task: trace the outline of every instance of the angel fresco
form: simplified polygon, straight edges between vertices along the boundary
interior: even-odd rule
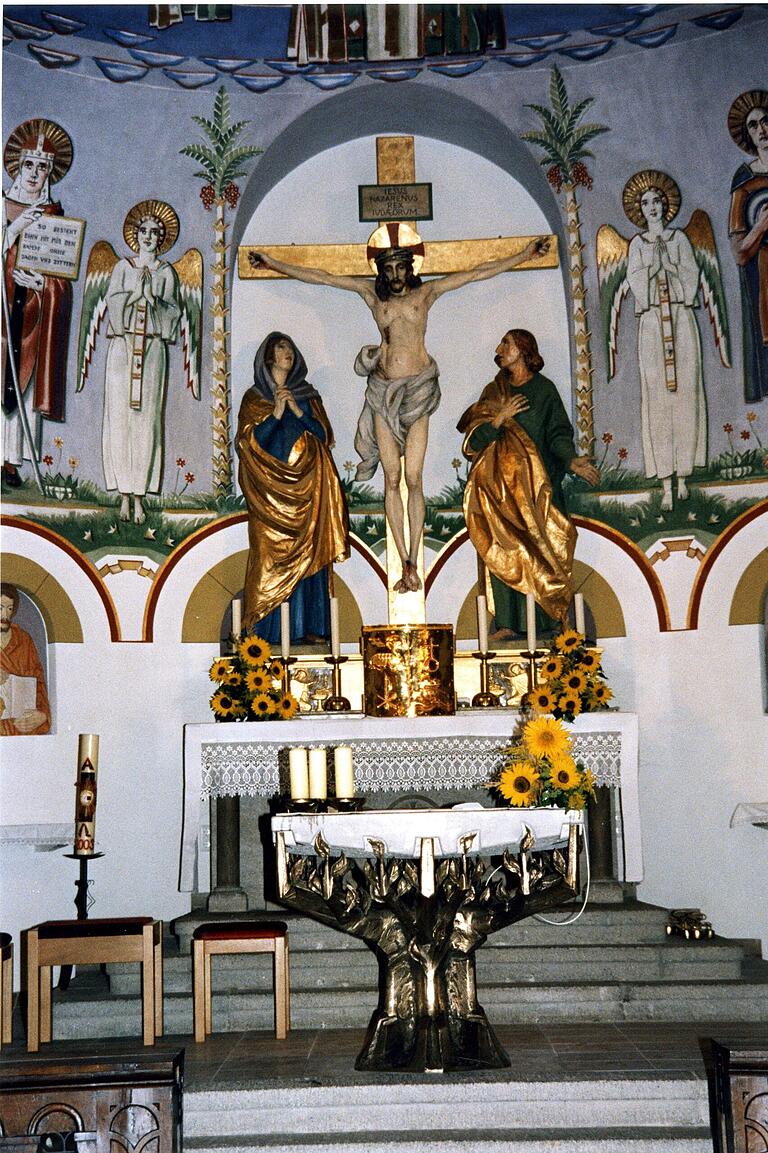
[[[708,311],[722,363],[730,368],[729,336],[722,280],[711,221],[706,212],[697,208],[684,230],[668,227],[680,209],[680,191],[672,177],[655,170],[643,170],[633,175],[623,189],[623,208],[631,223],[644,230],[628,241],[610,225],[602,225],[597,234],[597,256],[601,309],[610,380],[615,374],[618,318],[622,300],[629,290],[634,297],[638,326],[637,348],[641,391],[641,432],[646,475],[662,480],[662,510],[673,508],[672,477],[677,476],[677,500],[688,499],[687,481],[695,467],[707,464],[707,411],[703,384],[701,339],[695,313],[699,292]]]
[[[200,338],[202,287],[202,257],[198,249],[190,249],[172,265],[160,258],[177,242],[180,222],[173,208],[163,201],[149,199],[132,206],[123,224],[123,238],[136,257],[119,259],[108,241],[98,241],[89,253],[79,339],[77,392],[84,389],[98,333],[104,314],[108,316],[104,412],[102,431],[102,453],[106,488],[121,494],[120,519],[130,520],[133,499],[133,520],[140,525],[145,519],[143,500],[147,492],[159,493],[162,479],[164,414],[168,369],[168,345],[175,343],[179,327],[182,333],[186,382],[196,400],[200,398]]]

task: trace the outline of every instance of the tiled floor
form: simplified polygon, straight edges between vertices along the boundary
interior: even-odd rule
[[[725,1024],[708,1022],[699,1025],[654,1023],[495,1026],[495,1030],[512,1063],[509,1069],[472,1074],[473,1079],[511,1080],[559,1080],[589,1078],[705,1078],[706,1038],[713,1038],[728,1045],[749,1044],[768,1048],[768,1025]],[[282,1082],[312,1084],[365,1084],[385,1078],[414,1076],[409,1074],[376,1074],[355,1072],[353,1063],[364,1038],[360,1030],[296,1030],[282,1042],[266,1031],[213,1034],[204,1044],[196,1044],[188,1034],[161,1038],[155,1050],[166,1052],[185,1048],[185,1087],[187,1091],[215,1088],[256,1088]],[[82,1042],[52,1042],[29,1060],[137,1054],[143,1050],[136,1038]],[[14,1043],[0,1053],[0,1081],[4,1063],[28,1059],[22,1030],[16,1027]]]

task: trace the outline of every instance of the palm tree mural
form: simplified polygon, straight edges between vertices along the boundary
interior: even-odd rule
[[[592,377],[593,373],[584,281],[584,268],[579,207],[576,191],[579,186],[591,189],[593,181],[584,162],[585,158],[594,156],[585,146],[595,137],[609,130],[605,125],[579,122],[595,98],[589,97],[571,107],[563,78],[558,68],[553,66],[550,84],[551,109],[538,104],[525,105],[537,113],[542,123],[541,130],[522,133],[520,138],[543,149],[542,165],[548,165],[547,178],[557,193],[565,195],[571,289],[574,305],[574,339],[576,351],[576,417],[579,453],[591,454],[594,444]]]
[[[231,400],[229,382],[230,374],[227,319],[229,312],[227,296],[227,229],[226,208],[235,209],[241,192],[234,181],[246,174],[243,163],[261,153],[263,149],[250,145],[237,145],[237,140],[250,121],[230,122],[229,97],[222,86],[215,96],[213,119],[196,116],[192,118],[203,130],[208,143],[193,143],[181,149],[181,154],[191,158],[202,166],[194,175],[206,181],[199,194],[206,210],[215,208],[212,277],[212,302],[210,310],[213,324],[212,419],[212,474],[214,494],[218,500],[231,495],[233,486],[230,417]]]

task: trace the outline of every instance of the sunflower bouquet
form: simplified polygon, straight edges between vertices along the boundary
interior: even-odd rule
[[[209,677],[217,686],[211,698],[210,703],[217,721],[241,721],[290,719],[296,715],[299,703],[290,692],[284,692],[282,686],[282,666],[280,661],[273,659],[270,645],[258,636],[248,635],[236,643],[235,653],[231,656],[216,658],[210,667]]]
[[[559,719],[541,716],[519,724],[512,745],[503,750],[505,759],[495,778],[488,784],[505,801],[515,807],[555,806],[566,809],[583,809],[590,797],[594,797],[594,779],[591,771],[573,759],[571,739]]]
[[[538,669],[539,683],[527,697],[527,704],[536,714],[550,714],[557,719],[572,722],[579,713],[607,709],[613,694],[606,682],[598,653],[586,645],[584,635],[572,629],[567,629],[555,638],[549,656]]]

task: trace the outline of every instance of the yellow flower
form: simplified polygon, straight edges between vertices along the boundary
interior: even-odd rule
[[[575,669],[566,674],[563,679],[563,688],[571,694],[578,694],[583,690],[587,682],[586,675]]]
[[[569,809],[579,810],[584,808],[586,804],[586,798],[583,792],[579,791],[571,793],[568,799],[568,803]]]
[[[220,687],[213,695],[210,702],[215,715],[224,718],[228,718],[237,715],[241,712],[241,707],[226,690]]]
[[[529,699],[531,705],[534,710],[539,713],[551,713],[555,705],[556,698],[554,692],[545,685],[536,689],[530,694]]]
[[[567,792],[576,788],[581,784],[580,773],[571,757],[558,757],[553,760],[551,772],[551,779],[553,787]]]
[[[593,773],[588,768],[582,771],[582,787],[586,793],[594,796],[595,780]]]
[[[524,742],[535,757],[544,756],[551,756],[567,752],[570,748],[571,740],[559,721],[551,717],[542,716],[526,724],[523,736]]]
[[[592,672],[599,666],[599,658],[598,654],[588,650],[581,656],[579,664],[576,667],[587,672]]]
[[[209,672],[209,676],[212,681],[219,683],[225,681],[230,674],[231,668],[229,660],[222,658],[218,658],[212,662]]]
[[[533,801],[537,798],[538,790],[539,775],[535,768],[525,762],[515,762],[502,771],[498,787],[501,794],[514,807],[529,807]]]
[[[294,717],[298,709],[298,703],[295,697],[291,693],[281,695],[277,703],[276,711],[278,716],[283,719],[290,719]]]
[[[562,712],[572,714],[574,717],[581,712],[581,701],[579,696],[573,693],[566,693],[558,699],[557,703]]]
[[[243,681],[242,675],[234,669],[228,673],[223,682],[227,687],[237,687],[242,685]]]
[[[245,681],[246,688],[251,692],[256,693],[262,693],[271,686],[271,679],[267,671],[260,667],[251,670],[246,674]]]
[[[283,669],[281,663],[275,659],[269,666],[269,676],[274,680],[281,680]]]
[[[562,659],[556,656],[552,656],[545,661],[541,667],[541,674],[548,680],[556,679],[561,675],[562,669]]]
[[[257,716],[266,717],[273,715],[275,712],[275,703],[269,695],[265,693],[259,693],[253,700],[250,707],[252,712]]]
[[[562,653],[566,653],[571,651],[580,646],[584,641],[584,636],[576,631],[569,628],[555,638],[555,647]]]
[[[592,692],[593,699],[599,704],[606,704],[613,696],[611,689],[604,683],[599,683],[593,687]]]
[[[271,649],[268,643],[259,637],[253,636],[248,636],[238,645],[238,652],[243,661],[250,666],[256,666],[264,664],[270,661],[271,657]]]

